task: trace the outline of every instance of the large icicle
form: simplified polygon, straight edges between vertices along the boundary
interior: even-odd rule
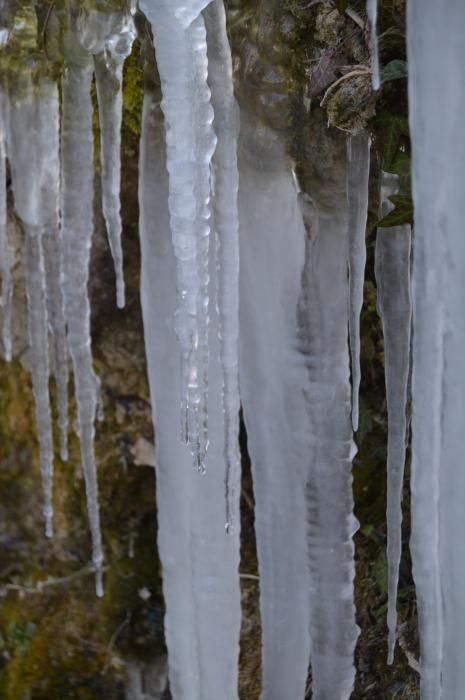
[[[349,287],[347,277],[347,255],[348,209],[342,182],[336,182],[336,187],[325,191],[325,204],[320,207],[318,193],[310,192],[316,202],[316,224],[312,238],[308,239],[306,263],[302,278],[302,294],[299,312],[302,351],[306,362],[308,378],[303,390],[305,394],[310,446],[308,478],[306,488],[311,586],[310,590],[313,696],[316,700],[348,700],[352,692],[355,674],[353,657],[359,630],[355,622],[355,608],[353,594],[353,582],[355,574],[353,537],[358,525],[353,513],[352,479],[351,466],[356,450],[352,435],[348,340],[347,335]]]
[[[152,24],[158,66],[163,92],[162,108],[165,118],[167,134],[167,164],[170,180],[169,204],[171,229],[177,264],[176,269],[178,300],[176,325],[181,351],[181,395],[182,435],[190,447],[196,467],[203,472],[208,443],[207,417],[208,331],[209,299],[208,290],[208,259],[210,224],[210,163],[215,147],[215,137],[212,127],[213,113],[210,103],[210,92],[207,82],[207,51],[204,19],[197,13],[209,4],[207,0],[187,3],[180,0],[154,4],[146,0],[142,0],[141,7]],[[191,18],[191,23],[183,22],[187,17]]]
[[[377,25],[378,19],[378,0],[367,0],[367,13],[370,31],[370,45],[372,74],[372,86],[375,91],[379,90],[380,86],[380,75],[379,52],[378,29]]]
[[[388,663],[393,664],[396,636],[397,616],[396,609],[398,580],[402,541],[402,512],[401,507],[407,436],[407,407],[410,361],[411,313],[411,288],[410,269],[411,233],[409,225],[388,228],[378,228],[375,255],[375,270],[377,286],[377,304],[383,326],[386,388],[388,418],[387,481],[388,583],[388,627],[389,631],[388,654]],[[398,176],[383,173],[382,198],[382,213],[386,214],[392,206],[387,198],[398,191]]]
[[[463,88],[465,5],[461,0],[452,0],[445,5],[441,0],[408,0],[409,107],[413,155],[413,192],[415,208],[415,237],[413,277],[414,325],[413,342],[412,487],[412,534],[411,545],[420,621],[422,700],[454,700],[462,696],[465,685],[465,666],[462,653],[465,624],[465,541],[463,534],[465,519],[465,472],[463,466],[463,442],[465,419],[465,369],[464,358],[465,336],[465,245],[463,215],[465,148],[462,115],[465,109],[465,92]]]
[[[359,134],[348,138],[348,176],[347,181],[349,216],[348,264],[349,270],[349,333],[351,357],[352,378],[352,423],[354,432],[358,430],[359,418],[359,391],[361,378],[360,363],[360,316],[363,304],[364,285],[366,256],[366,231],[368,208],[368,184],[370,160],[370,137],[365,131]]]
[[[309,573],[306,528],[305,484],[309,450],[307,417],[303,388],[308,381],[302,356],[296,349],[298,345],[297,308],[301,290],[300,281],[305,258],[305,242],[306,234],[290,163],[273,133],[265,130],[257,133],[248,115],[241,110],[241,131],[239,207],[240,221],[240,373],[241,395],[253,473],[255,500],[255,521],[260,579],[260,607],[262,631],[262,674],[263,698],[267,700],[304,699],[310,654]]]
[[[226,475],[225,480],[226,510],[226,527],[229,532],[239,520],[239,514],[235,508],[239,503],[240,484],[239,415],[240,405],[238,363],[239,321],[239,242],[238,195],[239,180],[237,162],[237,147],[239,124],[238,108],[234,97],[231,53],[226,30],[226,16],[222,0],[214,0],[204,12],[208,40],[209,82],[212,93],[212,103],[215,116],[214,127],[218,141],[213,160],[214,189],[213,198],[214,225],[216,234],[217,280],[217,303],[220,319],[221,364],[223,373],[223,410],[224,414]]]
[[[10,361],[12,356],[11,339],[11,318],[13,287],[11,270],[12,266],[12,256],[8,244],[7,221],[6,165],[6,158],[7,136],[9,116],[9,104],[7,95],[3,87],[0,87],[0,261],[1,283],[2,331],[2,337],[5,360]]]
[[[58,132],[59,120],[58,90],[54,84],[44,79],[40,81],[39,86],[34,86],[30,76],[26,76],[10,93],[9,155],[16,212],[22,221],[25,229],[26,264],[25,269],[28,306],[28,325],[33,383],[41,458],[41,466],[44,494],[44,512],[46,535],[50,538],[53,534],[53,441],[49,391],[48,326],[45,273],[42,243],[43,233],[47,226],[57,224],[58,217],[59,167]]]
[[[97,579],[97,595],[103,595],[102,576],[103,558],[100,525],[97,476],[94,453],[94,426],[97,404],[98,381],[92,366],[90,327],[90,311],[87,287],[88,283],[90,246],[93,227],[93,147],[91,87],[93,64],[91,58],[79,45],[73,32],[67,27],[64,39],[64,50],[66,67],[62,84],[61,177],[61,203],[63,250],[62,280],[69,347],[73,362],[83,467],[85,479],[88,511],[92,538],[93,558]]]
[[[175,334],[176,286],[176,262],[170,235],[168,200],[169,191],[162,116],[159,104],[153,92],[153,73],[148,78],[144,104],[140,169],[140,192],[142,267],[141,289],[146,349],[156,437],[156,468],[158,532],[159,551],[162,564],[166,605],[165,628],[169,659],[170,690],[174,700],[236,700],[240,621],[240,596],[238,572],[239,554],[239,528],[227,537],[224,531],[224,436],[222,402],[222,375],[219,358],[218,318],[213,304],[209,337],[211,354],[209,404],[211,445],[206,459],[207,473],[201,478],[190,468],[191,456],[179,439],[180,348]],[[214,274],[210,283],[210,294],[215,295]],[[210,269],[214,270],[214,250],[210,254]]]
[[[88,51],[94,55],[94,62],[100,122],[102,179],[102,207],[115,268],[117,293],[117,304],[121,309],[125,305],[125,292],[123,266],[123,256],[121,240],[122,228],[120,205],[121,167],[121,129],[123,100],[122,93],[123,71],[124,61],[130,53],[135,36],[135,27],[131,16],[123,13],[107,13],[83,11],[80,18],[80,41]]]

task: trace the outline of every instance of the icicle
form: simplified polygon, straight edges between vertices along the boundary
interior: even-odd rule
[[[239,120],[238,108],[234,99],[231,55],[226,28],[226,17],[222,0],[214,0],[204,13],[208,39],[209,81],[212,93],[212,104],[215,114],[214,127],[218,141],[213,160],[214,188],[213,207],[216,236],[217,280],[217,303],[220,319],[221,364],[223,373],[223,405],[225,436],[225,456],[226,468],[225,485],[226,507],[226,528],[229,533],[240,522],[237,508],[239,501],[241,471],[239,447],[239,412],[240,408],[238,364],[239,314],[239,227],[237,202],[239,182],[237,163],[237,144]]]
[[[461,115],[465,109],[465,94],[463,86],[465,3],[453,0],[445,5],[439,0],[408,0],[409,102],[413,160],[413,194],[415,209],[413,284],[414,321],[412,395],[412,527],[411,548],[420,624],[421,700],[454,700],[462,696],[465,685],[465,667],[462,653],[465,612],[464,580],[465,542],[463,535],[465,519],[465,476],[463,458],[465,373],[464,358],[465,336],[465,245],[463,219],[465,145]]]
[[[239,164],[240,266],[240,388],[254,483],[256,532],[260,579],[260,615],[262,630],[262,676],[263,696],[266,700],[301,699],[305,694],[310,652],[310,610],[308,593],[310,586],[306,524],[305,488],[309,449],[306,404],[303,389],[307,383],[307,374],[298,347],[297,308],[301,291],[300,283],[305,257],[306,233],[290,163],[272,132],[263,130],[258,137],[250,116],[241,109],[241,144]]]
[[[320,700],[334,698],[346,700],[351,696],[355,674],[353,657],[359,630],[355,622],[355,609],[353,595],[353,582],[355,574],[353,536],[359,525],[353,514],[352,477],[351,469],[356,450],[352,435],[349,372],[349,352],[347,335],[349,290],[347,276],[347,237],[349,216],[346,201],[338,197],[339,182],[333,193],[325,192],[326,206],[319,207],[316,196],[316,210],[318,219],[316,236],[307,240],[306,263],[302,278],[302,294],[299,311],[301,346],[307,367],[308,379],[304,387],[310,443],[308,477],[306,487],[310,573],[312,581],[310,589],[313,698]],[[326,204],[328,195],[332,197],[331,209]]]
[[[11,269],[13,261],[11,252],[8,244],[7,221],[6,171],[6,148],[8,125],[8,99],[3,89],[0,87],[0,256],[1,292],[0,302],[2,310],[2,336],[5,360],[10,362],[12,357],[11,338],[11,319],[13,288]]]
[[[52,333],[53,343],[54,372],[57,390],[58,416],[58,422],[60,434],[60,452],[62,461],[66,461],[68,457],[68,350],[66,335],[66,326],[64,314],[63,292],[61,285],[61,256],[62,252],[61,233],[57,227],[52,226],[45,231],[42,238],[43,252],[46,278],[47,308],[50,328]]]
[[[43,481],[45,530],[48,537],[53,536],[53,441],[49,391],[48,334],[48,325],[42,240],[44,227],[58,221],[58,187],[59,183],[58,146],[58,93],[55,85],[44,79],[35,87],[27,74],[10,92],[11,118],[9,132],[9,155],[16,212],[23,222],[26,236],[26,285],[28,304],[28,326],[33,384],[41,459],[41,468]]]
[[[163,98],[161,106],[164,113],[167,132],[167,166],[170,178],[169,202],[172,237],[177,262],[176,273],[178,295],[177,318],[177,332],[181,349],[181,399],[182,435],[189,445],[197,468],[203,472],[208,443],[207,418],[208,327],[209,309],[208,280],[208,265],[210,201],[210,163],[215,147],[215,138],[212,126],[213,114],[210,103],[210,93],[207,83],[207,52],[204,19],[193,10],[199,4],[199,12],[208,2],[191,2],[187,8],[181,1],[153,6],[148,0],[142,0],[141,7],[151,22],[154,35],[158,69],[162,84]],[[176,17],[179,12],[184,18],[193,13],[192,23],[184,27]]]
[[[65,69],[62,85],[63,102],[62,111],[61,152],[62,177],[61,182],[61,203],[63,251],[62,283],[69,347],[73,362],[83,467],[85,479],[88,511],[92,538],[93,560],[96,571],[96,595],[103,596],[102,577],[103,556],[101,538],[97,478],[93,442],[97,403],[98,381],[94,373],[92,363],[90,329],[90,312],[87,288],[91,239],[93,228],[93,152],[92,107],[90,91],[92,78],[92,61],[78,43],[72,32],[67,28],[64,39]]]
[[[123,99],[122,94],[123,70],[124,61],[130,53],[135,36],[135,29],[132,17],[125,14],[91,13],[89,18],[86,12],[82,12],[80,21],[81,33],[80,39],[87,50],[94,54],[94,61],[98,101],[101,139],[102,189],[102,206],[109,240],[115,267],[117,294],[117,304],[121,309],[125,304],[125,294],[123,264],[123,255],[121,242],[122,226],[120,208],[121,164],[121,130]]]
[[[397,616],[396,609],[398,581],[402,542],[402,514],[401,507],[407,436],[407,404],[410,358],[411,300],[410,261],[411,238],[410,225],[389,228],[379,228],[377,233],[375,257],[375,270],[377,285],[377,304],[383,325],[386,385],[388,420],[388,441],[387,472],[388,478],[387,503],[388,555],[388,627],[389,631],[388,664],[393,664],[396,638]],[[382,214],[386,215],[392,206],[387,198],[398,192],[398,176],[383,173],[382,196]]]
[[[371,44],[370,48],[371,54],[372,76],[372,86],[375,91],[379,90],[380,86],[380,74],[379,55],[378,32],[377,24],[378,18],[378,0],[367,0],[367,12],[370,30],[370,40]]]
[[[366,245],[365,241],[368,207],[368,183],[370,159],[370,139],[367,133],[363,132],[357,135],[348,137],[348,179],[347,183],[349,215],[349,233],[348,256],[349,278],[349,333],[351,356],[352,378],[352,423],[354,432],[358,430],[359,418],[359,392],[361,376],[360,371],[360,314],[362,309],[366,258]]]
[[[239,546],[238,528],[227,538],[224,533],[224,433],[221,396],[222,376],[219,359],[218,320],[214,305],[211,310],[210,347],[209,431],[211,443],[206,460],[207,472],[201,480],[190,467],[191,456],[179,439],[180,347],[175,334],[176,286],[176,262],[170,235],[168,200],[169,188],[161,109],[153,93],[153,71],[148,77],[144,103],[140,169],[140,227],[142,262],[141,292],[146,349],[156,437],[156,456],[158,537],[159,551],[164,573],[164,592],[166,603],[165,632],[169,656],[170,689],[174,700],[200,700],[237,699],[237,673],[240,629]],[[215,295],[215,276],[211,275],[210,294]],[[214,250],[210,254],[210,268],[214,269]]]

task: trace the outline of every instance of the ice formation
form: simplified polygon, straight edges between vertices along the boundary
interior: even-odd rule
[[[422,700],[450,700],[462,696],[465,685],[465,669],[461,652],[465,619],[465,599],[463,593],[465,551],[462,533],[465,516],[463,453],[463,428],[465,421],[463,352],[465,337],[463,302],[465,295],[465,256],[462,209],[465,148],[460,115],[465,107],[465,93],[461,76],[465,52],[463,37],[465,6],[460,0],[454,0],[445,6],[438,0],[409,0],[408,8],[409,97],[413,163],[413,193],[415,208],[413,283],[414,324],[413,340],[412,415],[412,529],[411,546],[418,605],[421,647]]]
[[[363,304],[366,256],[366,244],[365,240],[368,209],[368,183],[370,159],[370,141],[369,136],[365,131],[357,135],[348,137],[348,169],[347,190],[349,214],[348,258],[349,274],[349,334],[351,357],[352,405],[352,423],[354,432],[358,430],[359,418],[359,393],[361,376],[360,363],[360,316]]]
[[[378,14],[378,0],[367,0],[367,13],[370,31],[371,49],[372,82],[373,90],[379,90],[380,86],[380,75],[379,52],[378,27],[377,28]]]
[[[158,538],[167,608],[165,623],[171,693],[176,700],[236,700],[240,625],[239,548],[240,454],[238,444],[240,401],[243,408],[254,481],[263,640],[263,700],[304,697],[310,660],[315,700],[343,700],[351,696],[355,672],[353,658],[358,632],[353,598],[355,521],[352,492],[353,430],[357,430],[360,375],[360,317],[363,295],[370,142],[367,133],[351,136],[348,149],[333,160],[335,179],[324,184],[325,194],[311,177],[304,195],[283,139],[242,108],[240,133],[224,7],[221,0],[141,0],[140,7],[151,24],[154,42],[143,36],[146,76],[140,158],[141,297],[156,441]],[[388,419],[388,464],[389,662],[393,658],[396,630],[396,596],[401,547],[401,500],[406,447],[412,301],[414,310],[413,358],[412,553],[420,622],[423,700],[456,700],[465,686],[465,670],[460,655],[465,608],[461,586],[464,576],[465,479],[460,459],[465,418],[463,377],[465,248],[461,207],[465,154],[460,119],[465,107],[461,70],[465,58],[463,2],[409,0],[410,114],[413,148],[413,191],[416,210],[412,300],[410,296],[410,227],[378,229],[376,252],[378,303],[384,330]],[[80,437],[98,595],[102,595],[103,556],[93,439],[100,384],[92,365],[88,287],[93,215],[94,155],[91,88],[95,73],[101,131],[102,207],[116,270],[118,306],[125,304],[120,212],[122,71],[136,32],[130,14],[94,12],[83,6],[75,15],[59,8],[65,64],[62,83],[61,126],[57,85],[46,78],[25,73],[13,90],[2,81],[0,93],[0,243],[4,355],[11,357],[12,258],[7,235],[6,158],[10,168],[16,213],[23,225],[29,337],[44,490],[46,534],[53,532],[53,446],[49,386],[49,332],[52,340],[62,459],[67,457],[68,407],[68,349],[73,363]],[[380,86],[376,0],[368,0],[374,87]],[[398,182],[384,173],[384,196]]]
[[[375,268],[377,287],[377,305],[383,324],[385,369],[388,420],[387,470],[388,480],[387,486],[388,570],[388,627],[389,631],[388,654],[388,663],[393,663],[397,622],[396,603],[402,540],[401,524],[402,520],[401,508],[404,472],[408,434],[408,388],[409,383],[412,303],[411,296],[411,237],[410,224],[388,228],[378,228],[376,241]],[[381,193],[383,216],[393,207],[388,198],[398,192],[398,175],[383,173]]]

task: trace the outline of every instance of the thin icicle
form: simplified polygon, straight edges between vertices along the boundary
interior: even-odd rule
[[[1,292],[0,303],[2,310],[2,336],[5,360],[10,362],[12,357],[11,336],[11,319],[13,288],[11,268],[13,261],[8,242],[7,217],[6,168],[6,153],[9,103],[6,93],[0,87],[0,258]]]
[[[117,15],[118,22],[111,29],[110,35],[105,39],[104,50],[94,55],[94,62],[99,112],[101,143],[102,187],[102,207],[115,268],[118,308],[125,306],[125,291],[123,265],[123,254],[121,241],[122,227],[120,207],[121,167],[121,130],[123,101],[122,90],[124,61],[130,53],[135,36],[135,30],[132,17],[124,15]]]
[[[64,51],[66,67],[62,84],[62,95],[61,164],[62,168],[61,189],[61,201],[63,252],[62,282],[69,347],[73,362],[82,459],[86,487],[87,503],[92,540],[93,560],[96,571],[96,589],[98,597],[103,595],[102,576],[103,557],[100,526],[97,474],[94,453],[94,427],[97,405],[98,381],[92,366],[90,327],[90,311],[88,293],[89,260],[93,223],[93,147],[91,85],[93,70],[92,60],[80,46],[71,30],[67,28],[64,39]]]
[[[213,201],[214,223],[216,235],[217,285],[217,303],[220,319],[221,364],[223,373],[223,387],[222,391],[224,416],[226,473],[225,478],[226,514],[226,528],[228,532],[236,528],[239,518],[237,507],[239,503],[240,483],[239,420],[240,403],[238,365],[239,317],[239,240],[238,197],[239,178],[237,163],[237,145],[239,125],[238,108],[234,98],[231,53],[226,30],[226,16],[222,0],[215,0],[204,12],[208,40],[209,82],[212,93],[212,104],[215,114],[214,127],[218,141],[213,160],[214,190]]]
[[[367,0],[367,13],[370,30],[370,43],[372,74],[372,86],[375,91],[379,90],[380,86],[380,74],[379,53],[378,30],[377,24],[378,20],[378,0]]]
[[[360,367],[360,316],[363,304],[363,300],[366,254],[366,229],[368,209],[368,185],[370,158],[370,137],[365,131],[357,135],[348,137],[348,176],[347,181],[349,216],[348,260],[349,276],[349,332],[352,374],[352,424],[354,432],[358,430],[359,420],[359,392],[361,376]]]
[[[187,7],[180,1],[158,5],[142,0],[141,7],[151,22],[154,35],[158,69],[162,84],[163,99],[161,106],[165,116],[167,148],[167,164],[170,180],[169,202],[172,237],[177,262],[176,271],[178,298],[176,325],[181,351],[181,435],[189,445],[196,467],[203,472],[208,443],[207,427],[209,282],[208,259],[210,224],[210,165],[216,142],[212,126],[213,116],[207,79],[208,62],[204,18],[197,14],[208,4],[207,0],[190,3]],[[187,16],[192,18],[191,24],[183,23]]]
[[[388,665],[393,663],[396,638],[397,616],[396,610],[398,581],[402,542],[402,512],[401,508],[407,437],[407,408],[410,359],[411,314],[412,310],[410,268],[411,234],[410,225],[388,228],[378,228],[375,255],[375,270],[377,285],[377,305],[383,326],[388,425],[387,470],[388,486],[387,490],[388,576],[388,613],[387,617],[389,634],[388,649]],[[386,214],[392,206],[387,198],[398,191],[398,176],[383,173],[382,198],[382,215]]]
[[[68,378],[69,374],[68,367],[68,346],[66,336],[66,326],[64,312],[63,293],[61,285],[61,259],[62,247],[60,230],[53,225],[45,231],[42,238],[44,260],[46,280],[47,306],[49,325],[52,334],[53,346],[54,372],[57,390],[58,416],[58,422],[60,434],[60,452],[62,461],[66,461],[68,457]]]
[[[44,506],[45,530],[48,537],[53,536],[53,440],[49,390],[48,326],[45,273],[42,244],[42,238],[45,227],[58,221],[59,158],[58,153],[58,92],[54,84],[44,79],[40,81],[38,86],[33,85],[31,77],[27,75],[10,91],[10,102],[9,155],[16,212],[24,224],[26,239],[26,286],[28,305],[28,326],[33,384],[40,451],[41,467],[44,495]]]

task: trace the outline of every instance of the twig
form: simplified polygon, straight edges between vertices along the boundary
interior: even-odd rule
[[[348,79],[353,77],[366,75],[371,73],[371,69],[367,67],[362,68],[360,66],[357,70],[353,70],[345,74],[338,79],[329,86],[324,95],[320,103],[320,107],[324,107],[330,95],[336,87],[344,81]]]
[[[109,667],[111,659],[111,653],[117,639],[124,628],[129,624],[131,616],[130,612],[128,611],[125,618],[116,629],[110,639],[106,652],[105,662],[101,672],[101,676],[105,675]]]
[[[39,581],[33,586],[25,586],[18,584],[7,584],[0,589],[0,595],[1,597],[5,596],[8,591],[16,591],[25,594],[33,594],[42,593],[45,588],[58,585],[65,584],[81,576],[91,574],[95,574],[95,568],[92,566],[87,566],[82,569],[68,576],[59,578],[49,577],[43,581]],[[107,567],[104,567],[103,571],[107,571]]]
[[[257,581],[261,580],[260,579],[259,576],[251,574],[239,574],[239,578],[242,579]]]

